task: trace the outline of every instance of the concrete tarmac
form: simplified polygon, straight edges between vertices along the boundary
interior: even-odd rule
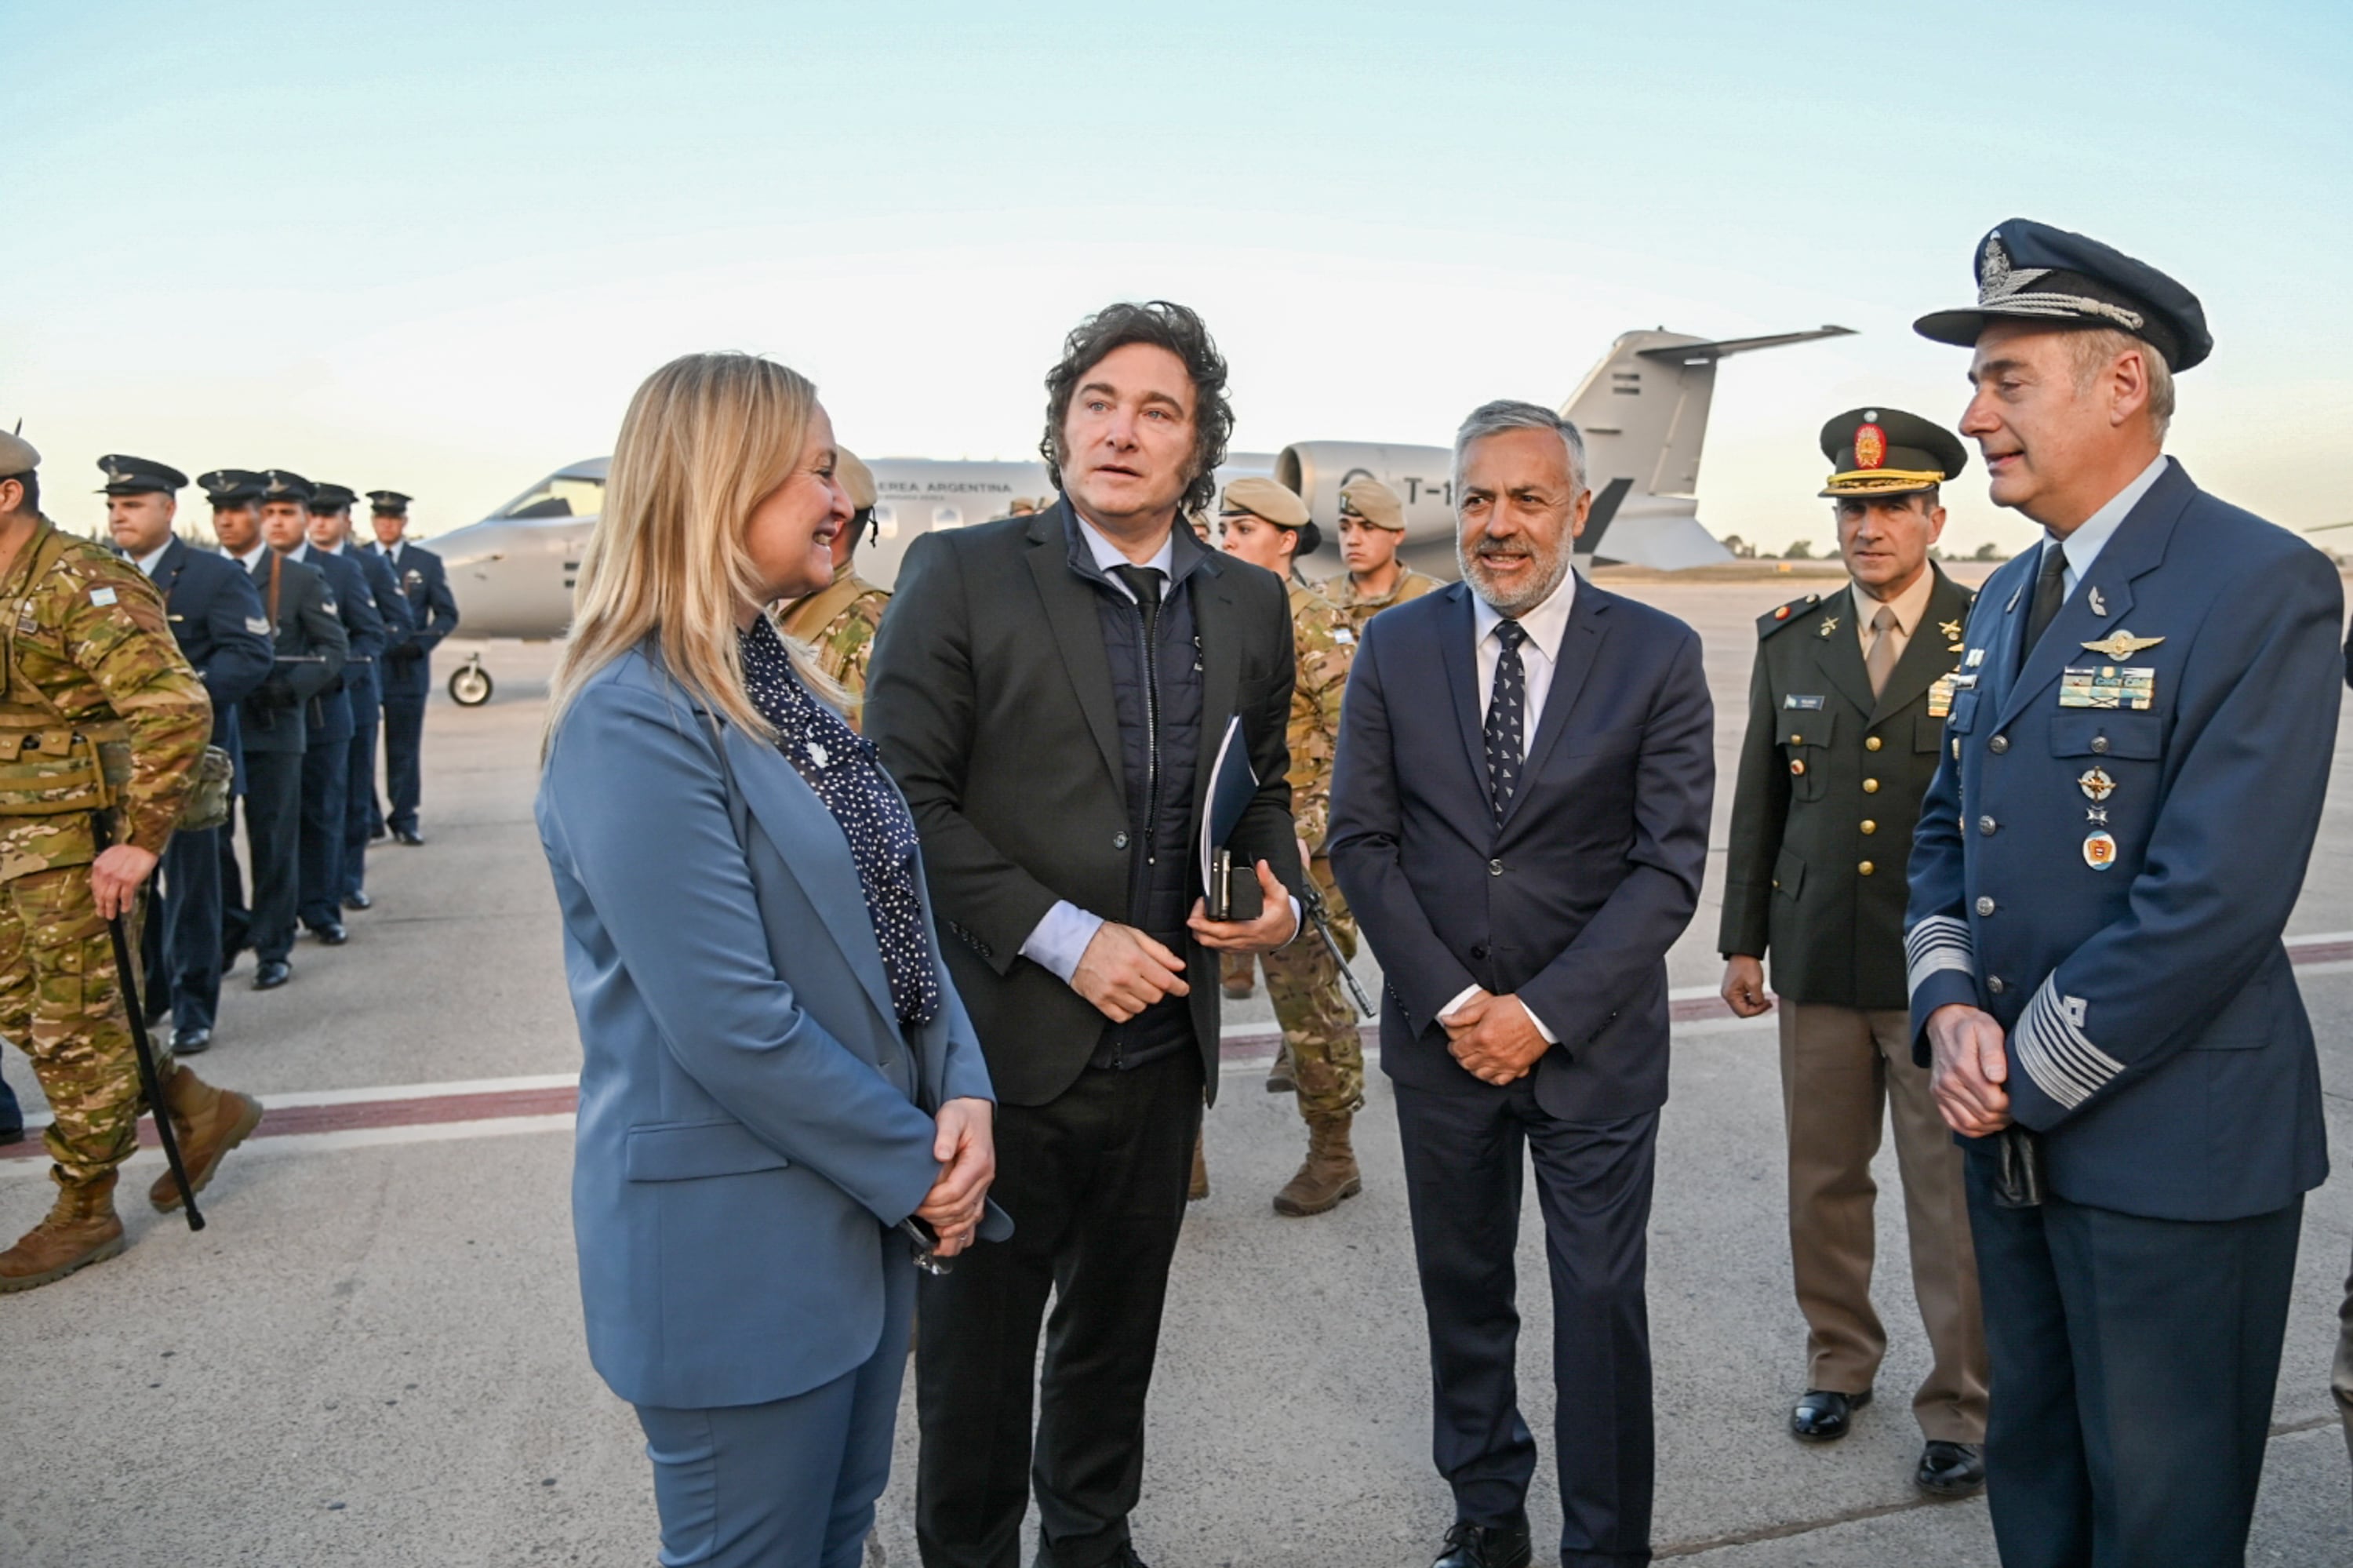
[[[544,1107],[578,1061],[548,879],[529,817],[550,649],[491,646],[498,697],[474,711],[436,698],[427,720],[425,847],[371,852],[372,911],[352,916],[348,947],[297,946],[293,984],[264,995],[230,978],[207,1077],[263,1095],[297,1135],[258,1138],[223,1165],[199,1234],[136,1200],[162,1163],[150,1149],[125,1173],[127,1253],[58,1285],[0,1301],[0,1566],[19,1568],[651,1563],[656,1542],[649,1478],[634,1418],[586,1365],[568,1225],[569,1119]],[[1262,1093],[1264,996],[1227,1008],[1234,1050],[1208,1128],[1213,1195],[1192,1212],[1178,1259],[1155,1385],[1137,1545],[1155,1568],[1426,1564],[1451,1510],[1430,1463],[1427,1358],[1387,1084],[1376,1072],[1358,1133],[1367,1191],[1326,1217],[1282,1220],[1267,1205],[1304,1144],[1290,1101]],[[1777,1064],[1772,1023],[1697,1016],[1677,1027],[1672,1100],[1663,1117],[1649,1294],[1657,1355],[1659,1553],[1719,1568],[1993,1563],[1983,1503],[1928,1503],[1909,1483],[1920,1440],[1905,1403],[1926,1369],[1890,1154],[1883,1157],[1878,1301],[1893,1342],[1875,1403],[1843,1444],[1806,1448],[1786,1436],[1786,1409],[1803,1387],[1803,1327],[1789,1295]],[[2353,1197],[2341,1181],[2312,1194],[2251,1563],[2305,1565],[2353,1562],[2353,1489],[2326,1381],[2353,1228]],[[1824,582],[1625,580],[1617,585],[1689,620],[1706,638],[1724,780],[1737,751],[1756,614]],[[2316,1021],[2336,1147],[2353,1148],[2353,953],[2314,946],[2297,973]],[[1531,1203],[1523,1220],[1524,1410],[1546,1454],[1530,1504],[1540,1544],[1557,1531],[1541,1225]],[[2347,726],[2323,835],[2290,936],[2353,933],[2353,724]],[[912,1563],[913,1399],[878,1525],[892,1563]],[[46,1161],[0,1158],[0,1234],[15,1236],[47,1207]],[[1671,961],[1675,986],[1712,989],[1716,980],[1715,886]],[[22,1094],[32,1075],[10,1048],[0,1067]]]

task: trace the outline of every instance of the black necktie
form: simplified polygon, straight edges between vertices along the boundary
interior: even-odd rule
[[[2056,542],[2046,542],[2042,546],[2043,554],[2036,581],[2021,659],[2031,656],[2037,643],[2062,607],[2065,598],[2063,575],[2067,563],[2063,547]]]
[[[1509,808],[1516,788],[1524,754],[1523,739],[1525,700],[1525,673],[1519,649],[1528,634],[1515,620],[1501,620],[1495,631],[1501,646],[1484,724],[1484,737],[1492,808],[1496,823],[1500,825]]]
[[[1160,603],[1162,576],[1157,568],[1124,563],[1113,568],[1113,572],[1133,593],[1138,604],[1145,609],[1147,620],[1151,619],[1149,611]]]

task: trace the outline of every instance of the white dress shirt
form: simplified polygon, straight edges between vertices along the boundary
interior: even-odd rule
[[[134,563],[142,572],[151,579],[163,554],[169,548],[171,541],[167,538],[164,543],[147,554],[134,558]]]
[[[2070,598],[2123,521],[2163,475],[2168,461],[2162,453],[2145,470],[2063,540],[2046,533],[2045,549],[2056,546],[2064,551],[2067,564],[2062,576],[2065,596]]]
[[[1042,966],[1068,985],[1097,931],[1105,923],[1104,917],[1082,909],[1066,900],[1057,900],[1023,942],[1019,954]],[[1072,506],[1081,524],[1081,535],[1097,566],[1113,588],[1134,602],[1135,596],[1113,568],[1138,565],[1157,571],[1165,580],[1173,577],[1174,526],[1152,557],[1137,563]],[[1300,924],[1298,899],[1290,899],[1294,918],[1294,939]]]
[[[251,548],[241,554],[233,554],[232,558],[236,559],[249,571],[257,566],[269,547],[265,540],[259,540]]]
[[[1515,619],[1527,634],[1519,650],[1524,673],[1525,697],[1522,745],[1524,753],[1537,734],[1577,592],[1577,576],[1572,568],[1548,598]],[[1490,703],[1502,645],[1496,630],[1505,617],[1474,593],[1473,598],[1474,645],[1480,711],[1482,718]],[[1455,996],[1440,1013],[1441,1021],[1463,1006],[1482,987],[1474,983]],[[1557,1044],[1557,1036],[1522,1000],[1522,1007],[1546,1044]]]

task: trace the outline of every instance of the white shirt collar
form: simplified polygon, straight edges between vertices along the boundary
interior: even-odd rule
[[[295,548],[286,553],[287,558],[299,563],[305,561],[311,546],[307,538],[299,543]]]
[[[1143,562],[1133,562],[1116,544],[1073,507],[1072,512],[1082,525],[1081,533],[1097,567],[1110,581],[1123,592],[1134,596],[1113,569],[1119,567],[1138,565],[1155,569],[1166,579],[1173,580],[1174,525],[1153,556]]]
[[[169,549],[172,540],[168,538],[149,554],[134,558],[134,563],[143,574],[152,578],[163,555]]]
[[[2065,552],[2070,577],[2069,588],[2083,579],[2119,525],[2163,475],[2168,461],[2162,453],[2146,469],[2063,541],[2056,541]]]
[[[1573,567],[1565,574],[1562,581],[1546,599],[1516,618],[1528,637],[1549,662],[1556,662],[1577,592],[1577,576]],[[1490,637],[1504,617],[1473,590],[1474,647]]]
[[[266,540],[257,540],[256,544],[246,552],[233,556],[240,564],[250,569],[259,562],[269,547]]]
[[[345,553],[345,546],[341,544],[329,547],[321,547],[325,553],[339,556]]]

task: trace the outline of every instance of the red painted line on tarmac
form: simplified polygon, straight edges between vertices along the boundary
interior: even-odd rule
[[[302,1106],[270,1108],[254,1136],[261,1139],[372,1128],[455,1124],[496,1118],[574,1113],[578,1093],[571,1085],[546,1087],[467,1094],[397,1097],[328,1106]],[[1270,1029],[1229,1036],[1221,1043],[1220,1060],[1236,1064],[1271,1058],[1280,1043],[1279,1031]],[[2292,964],[2302,966],[2353,959],[2353,939],[2287,944]],[[1683,1023],[1734,1016],[1719,997],[1694,997],[1670,1001],[1671,1022]],[[20,1143],[0,1148],[0,1160],[47,1159],[37,1131]],[[152,1120],[142,1120],[139,1139],[143,1148],[158,1145]],[[1377,1027],[1368,1022],[1359,1027],[1367,1045],[1377,1044]]]

